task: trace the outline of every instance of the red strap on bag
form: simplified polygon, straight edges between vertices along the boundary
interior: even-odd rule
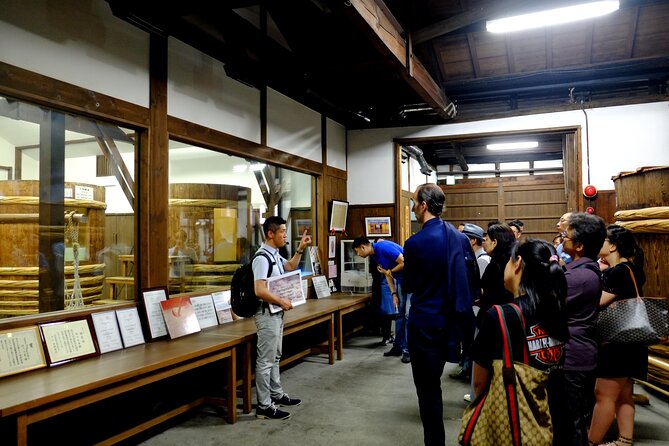
[[[513,367],[513,351],[504,313],[500,305],[494,306],[498,315],[501,330],[503,338],[503,359],[504,363],[503,374],[503,378],[507,400],[507,405],[510,427],[514,446],[520,446],[521,442],[520,435],[520,426],[518,405],[517,401],[515,369]],[[524,334],[524,320],[516,305],[512,305],[519,314]],[[524,351],[528,351],[525,346]],[[527,361],[526,354],[524,360]]]

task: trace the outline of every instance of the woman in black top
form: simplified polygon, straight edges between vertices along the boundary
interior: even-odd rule
[[[564,354],[564,341],[568,335],[564,310],[567,286],[563,270],[559,264],[555,249],[552,245],[542,240],[527,239],[519,244],[514,244],[504,270],[504,285],[511,293],[514,301],[520,308],[526,323],[524,334],[515,312],[510,304],[501,305],[508,323],[513,352],[522,352],[527,343],[530,356],[530,365],[550,373],[547,390],[554,429],[554,445],[563,444],[557,436],[566,430],[562,426],[562,419],[567,412],[562,397],[560,371]],[[476,395],[483,393],[489,385],[492,375],[492,362],[496,359],[502,359],[502,335],[495,309],[491,308],[483,315],[479,332],[472,349],[472,355],[474,362],[474,387]]]
[[[594,445],[599,443],[607,432],[615,416],[618,427],[619,436],[617,440],[606,444],[610,446],[623,446],[632,445],[635,409],[633,398],[633,378],[646,379],[648,364],[647,346],[639,345],[607,343],[600,345],[598,356],[597,377],[595,388],[596,401],[593,413],[589,436],[590,443]],[[602,272],[602,296],[600,302],[600,309],[617,300],[636,297],[635,280],[641,296],[645,276],[643,270],[643,251],[639,248],[630,231],[617,225],[608,225],[607,236],[600,251],[600,256],[609,267]]]
[[[481,279],[481,283],[482,293],[478,303],[480,308],[477,320],[477,326],[479,326],[483,315],[494,305],[511,302],[513,298],[512,294],[504,288],[504,270],[510,256],[510,252],[511,248],[516,241],[512,230],[506,223],[497,223],[489,226],[484,238],[482,245],[487,254],[492,258]]]

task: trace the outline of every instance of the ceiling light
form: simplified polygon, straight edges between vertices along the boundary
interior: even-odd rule
[[[487,31],[494,33],[502,33],[543,27],[567,23],[596,17],[610,13],[619,9],[619,1],[607,0],[605,1],[598,1],[565,7],[521,15],[492,20],[486,22]]]
[[[234,165],[232,169],[234,173],[241,173],[246,171],[248,166],[245,164],[236,164],[238,165]]]
[[[537,141],[517,141],[519,142],[489,144],[486,146],[488,150],[515,150],[531,149],[539,147]]]

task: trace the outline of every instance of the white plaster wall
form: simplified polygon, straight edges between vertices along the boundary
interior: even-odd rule
[[[285,152],[296,155],[318,162],[322,162],[321,139],[321,121],[320,114],[281,94],[268,88],[267,99],[267,116],[268,122],[267,127],[267,145]]]
[[[197,124],[259,143],[260,139],[260,91],[229,78],[225,73],[224,64],[174,38],[168,38],[168,114]]]
[[[583,184],[588,184],[587,171],[585,116],[581,110],[500,119],[425,127],[400,128],[350,131],[348,135],[348,197],[351,204],[392,203],[394,177],[388,174],[393,158],[393,139],[405,137],[428,137],[539,129],[553,127],[582,126]],[[611,177],[622,171],[630,171],[642,166],[659,165],[669,165],[669,102],[651,103],[585,110],[588,114],[590,165],[590,182],[600,190],[615,189]],[[377,175],[371,176],[365,167],[372,158],[378,166]]]
[[[113,16],[108,3],[102,0],[61,0],[57,1],[39,0],[1,0],[0,12],[0,61],[145,107],[149,107],[149,74],[148,70],[149,38],[147,33]]]
[[[348,135],[347,170],[348,174],[347,189],[347,196],[350,204],[377,204],[394,203],[394,177],[394,167],[393,144],[394,133],[402,129],[374,129],[372,130],[349,131]]]
[[[346,128],[342,125],[328,118],[326,120],[327,150],[327,165],[343,170],[346,170]]]

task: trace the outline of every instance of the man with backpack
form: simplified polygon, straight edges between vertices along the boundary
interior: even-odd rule
[[[277,215],[266,219],[263,225],[265,239],[252,262],[255,295],[261,300],[255,315],[255,321],[257,329],[257,354],[255,375],[257,399],[256,417],[268,419],[289,419],[290,413],[277,408],[277,406],[296,406],[302,403],[300,399],[291,398],[283,391],[280,380],[279,367],[282,352],[283,322],[284,312],[293,308],[291,301],[270,292],[267,286],[267,278],[277,276],[297,269],[303,251],[312,240],[305,230],[297,249],[291,259],[287,260],[280,255],[279,250],[285,246],[287,237],[286,221]],[[269,308],[270,303],[283,309],[273,314]]]

